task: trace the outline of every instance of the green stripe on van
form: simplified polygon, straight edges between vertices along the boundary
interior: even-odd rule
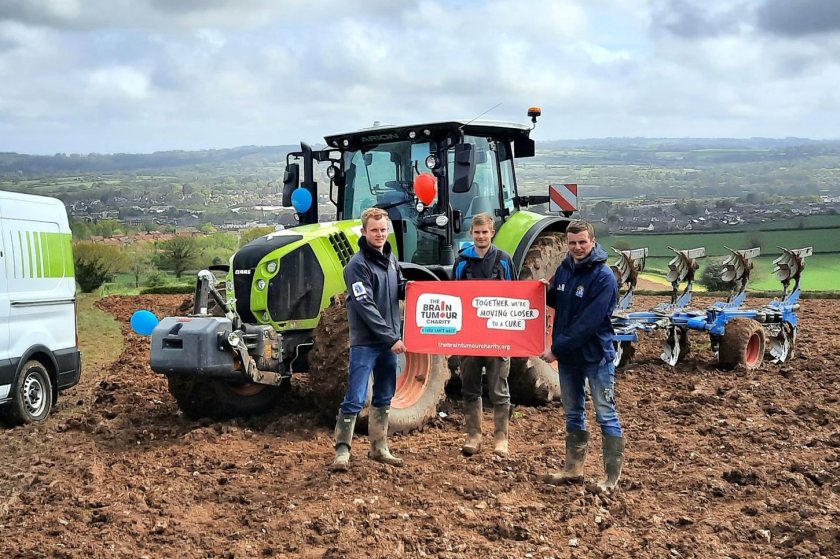
[[[39,278],[44,277],[43,270],[42,255],[41,244],[41,240],[39,232],[32,232],[32,243],[34,247],[35,269],[35,277]]]
[[[72,252],[72,238],[71,234],[47,232],[39,232],[40,237],[44,264],[43,277],[50,278],[74,277],[74,266]]]
[[[32,278],[35,276],[34,271],[34,250],[31,236],[30,232],[27,231],[25,235],[26,236],[28,261],[29,265],[28,270],[28,274],[26,274],[26,277]]]
[[[72,233],[47,233],[56,239],[55,242],[58,247],[58,252],[61,256],[60,260],[62,264],[61,269],[59,273],[64,277],[75,277],[73,250],[72,249]]]

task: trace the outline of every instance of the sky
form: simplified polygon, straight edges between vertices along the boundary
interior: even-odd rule
[[[801,137],[832,140],[840,136],[840,3],[836,0],[535,0],[520,3],[505,0],[0,0],[0,153],[136,153],[322,142],[323,136],[381,124],[406,124],[478,117],[525,123],[528,106],[540,106],[544,112],[532,137],[543,140],[613,137]]]

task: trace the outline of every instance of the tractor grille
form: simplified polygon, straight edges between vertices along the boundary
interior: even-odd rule
[[[304,245],[280,258],[280,272],[269,281],[267,303],[269,312],[273,321],[278,322],[315,318],[319,315],[321,300],[324,288],[325,278],[324,273],[316,256],[310,245]]]
[[[233,280],[237,311],[244,322],[253,324],[257,321],[250,308],[250,300],[254,271],[263,259],[271,252],[286,245],[297,241],[303,238],[300,234],[286,234],[262,237],[252,241],[240,249],[233,257]]]
[[[345,267],[353,255],[354,253],[346,236],[343,232],[339,232],[330,235],[329,240],[341,263],[342,267]]]

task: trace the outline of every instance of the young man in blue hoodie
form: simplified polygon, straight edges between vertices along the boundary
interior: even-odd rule
[[[618,287],[614,274],[607,264],[607,253],[596,241],[593,226],[585,221],[572,221],[566,229],[569,254],[558,268],[547,292],[547,305],[555,309],[551,347],[540,356],[547,362],[558,361],[563,404],[566,415],[566,462],[563,472],[546,474],[544,480],[552,484],[582,480],[585,460],[588,448],[589,433],[586,429],[586,381],[588,381],[598,423],[603,434],[603,458],[606,477],[599,485],[602,489],[611,490],[616,486],[622,469],[625,439],[618,415],[615,398],[615,386],[613,330],[611,316],[617,301]]]
[[[508,454],[508,430],[510,410],[510,398],[508,380],[510,365],[510,357],[480,356],[466,356],[461,359],[462,392],[467,436],[462,449],[463,454],[470,456],[480,451],[482,408],[482,370],[486,371],[489,396],[494,408],[494,453],[505,458]],[[516,280],[516,272],[509,254],[493,245],[492,241],[495,231],[493,216],[485,212],[473,215],[470,231],[474,243],[460,252],[453,266],[453,280]]]

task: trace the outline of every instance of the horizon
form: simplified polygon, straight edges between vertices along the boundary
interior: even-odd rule
[[[611,140],[618,141],[695,141],[699,142],[708,141],[719,142],[723,141],[744,142],[754,141],[828,143],[840,142],[840,137],[828,138],[813,138],[796,136],[774,137],[761,136],[743,137],[704,137],[684,136],[680,137],[646,136],[607,136],[603,137],[571,138],[562,138],[542,140],[535,140],[536,146],[557,142],[587,142]],[[77,156],[81,157],[96,156],[135,155],[148,155],[183,152],[185,153],[200,152],[227,151],[246,149],[262,149],[287,148],[300,146],[298,142],[285,144],[248,144],[225,147],[213,147],[189,149],[185,148],[163,149],[151,151],[133,152],[88,152],[60,151],[52,153],[39,153],[8,151],[0,151],[0,155],[15,155],[37,157]],[[327,146],[323,141],[311,143],[313,147]]]

